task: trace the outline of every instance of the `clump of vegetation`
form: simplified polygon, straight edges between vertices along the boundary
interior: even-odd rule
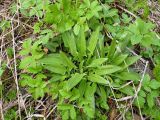
[[[33,37],[26,36],[23,42],[21,49],[16,53],[19,54],[20,58],[16,58],[15,46],[7,49],[7,57],[10,59],[14,59],[14,74],[13,74],[16,81],[16,91],[14,87],[14,95],[17,92],[18,105],[22,102],[19,109],[19,113],[14,111],[18,108],[13,106],[13,108],[6,112],[4,117],[7,119],[14,119],[19,114],[19,118],[43,117],[45,119],[55,119],[59,118],[63,120],[100,119],[100,120],[124,118],[129,120],[137,117],[141,119],[145,117],[152,119],[159,119],[160,109],[157,103],[159,100],[160,83],[159,78],[159,51],[160,41],[158,33],[154,31],[155,25],[146,19],[149,14],[149,8],[147,5],[147,0],[145,5],[139,0],[137,3],[132,0],[130,1],[134,3],[135,8],[131,7],[128,0],[125,2],[126,8],[120,5],[124,3],[124,1],[117,2],[113,0],[98,0],[62,0],[54,1],[46,0],[45,2],[40,0],[20,0],[20,8],[17,8],[16,3],[12,3],[10,10],[13,15],[18,12],[22,17],[31,19],[31,24]],[[13,23],[5,20],[0,23],[2,33],[11,28],[13,29]],[[36,110],[46,105],[48,101],[51,108],[43,113]],[[131,13],[139,9],[144,9],[144,13],[139,17]],[[36,103],[28,106],[30,107],[24,107],[26,100],[35,102]],[[0,69],[0,76],[3,77],[5,66]],[[34,107],[39,100],[42,105],[34,110]],[[29,94],[24,101],[24,99],[20,94]],[[10,94],[6,101],[15,98]],[[5,91],[3,84],[1,86],[2,91]],[[147,71],[149,70],[154,71],[150,73]],[[20,75],[17,75],[17,71],[19,71]],[[14,34],[12,33],[12,36],[14,40]],[[54,107],[50,105],[54,103]],[[31,115],[27,114],[31,111]],[[21,23],[25,25],[27,23]],[[16,66],[16,61],[18,65]],[[153,111],[158,111],[153,113]]]

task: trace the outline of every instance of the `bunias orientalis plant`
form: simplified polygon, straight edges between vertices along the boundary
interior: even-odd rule
[[[35,99],[42,97],[47,93],[51,95],[53,99],[58,99],[57,108],[61,114],[63,119],[75,119],[81,117],[85,119],[88,118],[95,118],[95,111],[99,111],[102,115],[104,114],[97,109],[97,106],[107,111],[109,108],[107,101],[108,96],[113,96],[110,90],[110,86],[118,87],[125,82],[118,83],[119,80],[128,80],[132,79],[138,83],[139,75],[134,72],[127,72],[128,67],[138,60],[141,57],[137,56],[129,57],[128,53],[124,54],[119,54],[119,50],[115,48],[120,44],[117,44],[115,40],[113,40],[110,46],[104,46],[104,40],[100,36],[102,35],[99,27],[93,32],[88,37],[88,31],[85,32],[83,25],[80,30],[80,34],[76,37],[72,31],[65,32],[62,36],[62,38],[64,45],[63,49],[58,52],[45,55],[40,48],[41,48],[39,44],[36,49],[33,47],[35,43],[31,45],[32,44],[30,40],[26,41],[23,46],[24,47],[20,54],[26,55],[26,56],[19,66],[26,71],[31,74],[26,74],[22,75],[23,80],[21,82],[23,86],[28,86],[28,89]],[[123,94],[128,94],[126,91],[129,89],[129,94],[134,95],[134,90],[130,86],[120,90]],[[113,83],[116,79],[117,83]],[[29,63],[28,59],[31,59]],[[25,45],[28,44],[28,47]],[[36,58],[34,54],[36,54]]]

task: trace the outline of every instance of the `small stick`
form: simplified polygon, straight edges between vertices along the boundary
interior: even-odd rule
[[[52,110],[50,111],[46,117],[46,120],[50,115],[57,107],[58,106],[54,106]]]
[[[117,7],[129,14],[135,18],[138,18],[136,15],[126,9],[119,5],[116,5]]]
[[[138,54],[134,52],[134,51],[127,47],[127,51],[128,49],[133,55],[138,56]],[[146,60],[142,58],[139,59],[144,63],[146,63]]]
[[[138,97],[138,94],[141,89],[142,83],[144,79],[145,74],[148,66],[148,64],[150,62],[146,61],[145,67],[139,84],[134,96],[134,95],[132,100],[130,104],[131,106],[137,97]],[[141,117],[141,120],[144,120],[141,112],[141,110],[139,110],[140,111],[140,117]],[[125,110],[125,113],[129,110],[129,107],[127,107],[127,109]],[[122,119],[122,116],[118,120],[121,120]],[[140,109],[140,108],[139,108]]]
[[[123,88],[127,86],[133,82],[134,81],[129,81],[131,82],[128,82],[120,87],[116,87],[112,89],[118,90]]]
[[[126,96],[128,97],[119,98],[121,99],[116,99],[117,102],[129,100],[130,99],[134,97],[132,96]]]
[[[2,101],[0,101],[0,114],[1,112],[0,119],[3,120],[4,120],[3,110],[2,105]]]
[[[9,109],[17,105],[18,104],[18,100],[15,100],[10,102],[5,106],[3,108],[3,112],[5,112]]]

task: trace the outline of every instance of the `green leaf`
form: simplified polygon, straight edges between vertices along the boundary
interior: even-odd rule
[[[71,0],[62,0],[63,9],[65,13],[71,12],[68,10],[70,10],[71,6]]]
[[[128,17],[128,15],[124,13],[122,13],[122,19],[123,17],[122,21],[125,23],[129,23],[132,19],[131,17]]]
[[[74,29],[75,36],[76,35],[78,35],[80,30],[80,25],[76,24],[73,29]]]
[[[23,46],[22,44],[23,48],[28,49],[31,47],[32,40],[31,39],[27,39],[23,42]]]
[[[131,36],[131,41],[132,45],[134,45],[140,43],[143,37],[142,35],[135,35]]]
[[[42,88],[37,88],[39,87],[35,88],[35,92],[33,94],[35,98],[36,99],[40,97],[43,97],[45,92],[44,91]]]
[[[52,4],[48,6],[47,5],[48,9],[46,12],[44,19],[45,22],[50,24],[57,23],[57,21],[61,21],[61,14],[58,13],[60,12],[58,7],[57,4]]]
[[[61,74],[61,75],[65,75],[66,71],[66,68],[64,66],[60,65],[44,65],[44,68],[54,73]]]
[[[160,39],[157,34],[156,36],[157,33],[154,32],[151,32],[147,34],[151,37],[150,41],[151,39],[151,44],[153,45],[160,46]]]
[[[127,59],[128,54],[122,54],[118,55],[118,56],[114,58],[112,62],[116,65],[120,65],[121,63],[125,62],[126,57]]]
[[[13,48],[10,48],[10,47],[6,49],[7,54],[10,59],[13,58],[14,55]]]
[[[69,100],[71,103],[71,101],[75,101],[80,98],[80,93],[79,89],[75,88],[72,90],[72,95]]]
[[[116,75],[115,76],[123,80],[128,80],[139,81],[140,79],[140,75],[138,73],[132,72],[122,72],[120,73],[119,73]]]
[[[84,108],[84,112],[90,117],[93,118],[95,113],[95,99],[94,95],[97,89],[97,85],[94,83],[90,85],[90,83],[88,83],[86,89],[85,93],[85,97],[86,101],[90,102],[88,103],[90,104],[86,106],[85,104]]]
[[[156,89],[160,88],[160,82],[159,82],[155,80],[151,80],[149,85],[152,89]]]
[[[20,62],[20,64],[19,68],[22,69],[26,69],[30,66],[28,65],[32,65],[30,64],[34,62],[34,61],[32,57],[30,56],[28,56],[24,58],[23,61]]]
[[[87,6],[88,8],[90,5],[90,0],[85,0],[84,2]]]
[[[92,63],[87,66],[88,67],[97,67],[101,65],[109,59],[106,58],[97,58],[99,59],[95,59],[91,62]]]
[[[95,111],[89,106],[84,106],[84,111],[89,118],[94,118]]]
[[[129,86],[125,86],[124,88],[120,89],[121,92],[128,95],[133,96],[134,94],[134,92],[133,87]]]
[[[91,55],[92,55],[96,47],[99,35],[99,31],[100,29],[101,28],[97,27],[96,31],[92,33],[90,38],[89,43],[88,50],[89,50]]]
[[[62,113],[62,120],[68,120],[69,118],[69,111],[67,110],[63,111],[62,111],[61,115]]]
[[[92,83],[92,84],[89,82],[87,82],[85,93],[85,98],[92,101],[95,93],[97,89],[97,84],[96,83]],[[91,103],[94,104],[96,103]]]
[[[148,86],[144,86],[144,90],[148,92],[151,92],[152,91],[150,87]]]
[[[89,80],[96,83],[108,85],[108,81],[102,77],[96,74],[91,74],[88,76],[88,80]]]
[[[57,106],[58,110],[70,110],[72,107],[72,105],[68,104],[60,104]]]
[[[26,39],[28,40],[25,40],[22,46],[24,48],[20,51],[20,55],[26,55],[30,53],[31,51],[31,46],[32,40],[30,39]]]
[[[63,65],[64,64],[63,61],[62,59],[61,61],[60,54],[49,54],[45,56],[38,61],[39,63],[47,65]]]
[[[28,75],[24,74],[21,75],[22,81],[21,79],[20,83],[23,87],[27,85],[28,85],[28,80],[31,79],[32,79],[32,77]]]
[[[85,90],[87,86],[86,80],[82,80],[80,83],[79,87],[78,87],[81,97],[84,95],[85,91]]]
[[[138,94],[140,95],[138,96],[146,97],[146,92],[142,90],[140,90]]]
[[[113,58],[116,48],[116,40],[113,39],[111,44],[109,48],[109,50],[107,56],[109,59],[109,60]]]
[[[102,7],[98,5],[98,2],[97,1],[93,1],[89,7],[89,9],[86,13],[86,17],[88,20],[92,18],[94,16],[98,18],[99,18],[99,13],[98,12],[102,10]]]
[[[54,76],[50,79],[48,80],[51,82],[56,82],[62,80],[63,80],[67,77],[65,76],[63,76],[58,74],[54,74],[51,76]]]
[[[83,74],[75,73],[67,82],[67,87],[66,85],[67,91],[68,91],[72,89],[74,87],[81,81],[85,74]]]
[[[142,45],[145,47],[150,47],[151,43],[152,44],[153,41],[152,38],[153,40],[152,36],[148,35],[145,35],[142,39]]]
[[[69,48],[69,44],[68,41],[70,38],[69,32],[66,32],[62,34],[62,39],[64,43],[64,46]]]
[[[106,3],[110,3],[115,1],[114,0],[105,0]]]
[[[10,21],[5,20],[1,20],[0,23],[0,29],[2,29],[4,31],[9,28],[10,28],[10,24],[11,26]]]
[[[153,70],[154,77],[155,77],[157,81],[160,81],[160,71],[159,73],[160,69],[160,63],[158,63]],[[159,57],[159,59],[160,59],[160,58]]]
[[[73,34],[71,32],[70,38],[68,40],[70,51],[73,56],[76,57],[78,53],[77,50],[76,46],[76,42]]]
[[[143,81],[142,80],[142,85],[145,86],[149,86],[150,82],[150,78],[151,79],[149,74],[145,74]]]
[[[81,27],[80,32],[78,38],[77,44],[78,50],[81,56],[86,56],[86,45],[85,32],[84,27]]]
[[[116,9],[113,9],[105,11],[105,17],[109,17],[108,18],[118,15],[118,10]]]
[[[69,66],[67,67],[71,68],[69,69],[76,68],[76,67],[73,63],[66,55],[64,52],[60,52],[60,54],[61,58],[65,61],[62,61],[67,65]]]
[[[105,102],[107,101],[107,95],[104,87],[101,86],[100,89],[100,95]]]
[[[71,107],[70,112],[70,116],[72,120],[75,120],[76,118],[76,112],[74,107]]]
[[[131,56],[133,57],[128,57],[125,61],[125,63],[121,66],[124,68],[126,68],[131,65],[135,63],[135,62],[141,58],[141,56]]]
[[[136,102],[134,102],[137,107],[143,108],[145,103],[145,99],[143,97],[139,96],[138,96],[135,101]],[[139,103],[139,104],[138,105],[138,103]]]
[[[146,34],[146,33],[150,31],[148,30],[150,30],[154,27],[153,24],[149,23],[147,23],[141,19],[139,17],[135,22],[135,23],[141,34]]]
[[[107,94],[104,88],[104,87],[101,86],[100,89],[100,93],[99,93],[101,101],[100,100],[101,107],[107,110],[109,109],[109,107],[107,103]]]
[[[34,31],[34,35],[35,33],[39,33],[40,32],[40,28],[42,24],[43,23],[36,23],[33,27]]]
[[[3,69],[1,67],[0,69],[0,77],[1,77],[3,73]]]
[[[59,90],[60,95],[64,98],[67,99],[68,99],[72,96],[72,92],[70,91],[64,90],[66,89],[63,89]]]
[[[99,68],[95,70],[95,73],[99,75],[103,75],[110,74],[114,73],[122,69],[121,67],[114,65],[108,65],[100,67]]]
[[[152,108],[154,106],[155,102],[154,96],[151,94],[153,93],[147,95],[147,101],[149,108]]]
[[[78,53],[77,52],[76,43],[75,38],[73,34],[73,33],[66,32],[65,34],[64,32],[62,37],[64,42],[64,43],[66,47],[69,47],[70,51],[71,54],[75,57],[76,57]]]

